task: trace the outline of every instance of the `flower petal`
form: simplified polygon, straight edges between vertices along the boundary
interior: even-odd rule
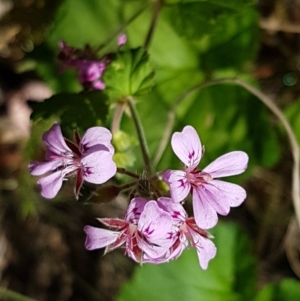
[[[187,126],[180,132],[175,132],[172,137],[171,142],[172,147],[174,152],[177,156],[187,167],[191,167],[193,168],[197,167],[201,159],[202,153],[202,146],[198,135],[195,129],[191,126]]]
[[[86,151],[94,146],[99,145],[99,144],[105,146],[110,153],[114,155],[114,149],[111,143],[112,136],[111,132],[107,129],[103,127],[92,127],[87,130],[83,136],[80,143],[80,148],[83,154]]]
[[[102,248],[107,246],[111,244],[117,240],[120,234],[119,232],[112,231],[104,229],[93,227],[88,225],[84,227],[84,231],[85,231],[87,235],[85,243],[85,246],[87,250],[92,250]]]
[[[148,201],[141,197],[136,197],[131,200],[129,205],[125,216],[125,220],[135,225],[137,225],[140,218],[141,213],[143,212],[144,208]]]
[[[182,171],[170,170],[168,170],[164,172],[163,177],[164,181],[169,185],[170,191],[171,196],[174,202],[178,203],[182,201],[187,197],[189,192],[190,192],[191,186],[189,182],[187,182],[186,176],[186,172]]]
[[[248,156],[245,152],[239,151],[235,151],[228,153],[220,157],[215,160],[205,168],[204,167],[203,172],[210,174],[213,178],[228,176],[240,174],[246,170],[248,162]]]
[[[207,200],[207,199],[206,195],[203,195],[203,191],[199,189],[193,189],[193,205],[194,217],[197,224],[199,228],[204,229],[209,229],[215,226],[218,220],[218,218],[217,214],[215,210],[210,204]]]
[[[166,212],[170,213],[173,219],[173,222],[177,224],[180,223],[184,222],[188,216],[183,206],[179,203],[175,203],[172,198],[166,197],[160,197],[159,199],[158,197],[157,203],[160,207],[161,208],[165,210]]]
[[[115,175],[117,170],[115,162],[112,159],[112,154],[107,151],[98,151],[90,154],[82,158],[81,162],[83,166],[82,169],[83,179],[91,183],[100,184],[104,183]]]
[[[222,215],[226,215],[228,214],[230,210],[230,206],[228,201],[227,196],[224,192],[214,185],[212,184],[213,180],[209,183],[204,183],[200,186],[198,188],[199,194],[203,201],[207,202],[214,208],[216,212]]]
[[[148,242],[154,243],[158,240],[163,239],[167,240],[169,232],[171,232],[173,222],[172,220],[172,216],[168,213],[159,207],[156,201],[148,201],[146,204],[138,222],[138,230],[146,237]],[[168,240],[168,245],[170,244]]]
[[[46,162],[32,162],[29,164],[29,168],[31,175],[38,176],[42,175],[46,173],[54,170],[63,165],[63,160],[61,160],[57,159],[59,160],[54,160]]]
[[[211,240],[206,238],[199,235],[199,239],[196,245],[195,246],[197,250],[197,252],[199,263],[202,269],[206,270],[208,266],[208,262],[213,258],[215,257],[216,253],[216,248],[214,244]]]
[[[58,171],[53,173],[38,180],[37,183],[41,185],[41,195],[46,198],[50,199],[55,197],[60,189],[62,185],[64,175],[63,171]]]
[[[43,134],[42,139],[47,146],[47,150],[46,157],[47,160],[51,159],[50,157],[52,154],[59,155],[59,156],[64,155],[67,153],[73,154],[72,153],[71,149],[67,146],[65,142],[62,134],[61,129],[58,123],[54,123],[52,127],[47,131]]]
[[[218,180],[214,180],[210,182],[210,184],[216,187],[226,198],[228,203],[229,203],[230,207],[236,207],[240,205],[245,199],[247,195],[245,189],[240,186],[239,185],[223,181]]]

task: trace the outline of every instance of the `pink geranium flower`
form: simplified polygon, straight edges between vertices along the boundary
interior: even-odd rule
[[[208,263],[211,259],[215,257],[216,253],[216,248],[214,243],[209,239],[213,237],[205,230],[201,229],[197,226],[193,217],[188,217],[187,213],[183,207],[180,203],[176,203],[170,198],[164,197],[160,197],[158,201],[159,206],[169,213],[170,213],[173,219],[173,224],[177,229],[177,239],[174,239],[174,243],[169,249],[169,254],[165,257],[165,261],[169,261],[175,259],[179,257],[184,249],[189,245],[192,247],[196,248],[199,264],[203,269],[207,269]]]
[[[192,197],[195,220],[199,228],[204,229],[212,228],[216,224],[218,219],[217,214],[226,215],[229,213],[231,207],[239,206],[246,198],[246,193],[244,189],[238,185],[223,181],[217,180],[216,178],[240,174],[247,168],[248,156],[245,152],[239,151],[230,152],[218,158],[202,170],[197,169],[204,151],[197,133],[192,126],[187,126],[180,132],[173,133],[171,143],[173,150],[177,156],[184,164],[184,170],[167,170],[164,174],[164,179],[169,186],[172,199],[176,202],[180,202],[184,200],[191,191]]]
[[[156,259],[162,257],[169,249],[173,242],[171,233],[172,231],[172,219],[171,215],[159,207],[156,201],[148,201],[138,196],[132,200],[127,210],[124,220],[116,218],[102,218],[98,220],[105,225],[116,230],[108,230],[89,226],[85,226],[84,230],[87,235],[85,246],[88,250],[92,250],[105,247],[105,253],[113,250],[119,247],[125,246],[125,253],[134,260],[139,263],[145,262],[144,258],[148,258],[147,262],[151,262],[156,263]]]
[[[91,183],[100,184],[105,182],[116,174],[116,165],[112,159],[114,153],[114,149],[110,142],[113,136],[108,129],[101,127],[93,127],[87,130],[81,139],[75,133],[76,143],[71,142],[63,137],[59,124],[55,123],[43,136],[43,141],[47,147],[46,154],[46,162],[30,162],[29,168],[32,175],[37,176],[44,176],[37,181],[41,186],[41,193],[44,198],[54,198],[60,189],[64,178],[76,175],[75,195],[77,197],[84,180]]]

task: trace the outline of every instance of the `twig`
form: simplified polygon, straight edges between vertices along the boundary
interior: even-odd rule
[[[271,98],[254,87],[242,80],[238,78],[226,78],[224,79],[218,79],[203,83],[200,83],[192,87],[178,97],[175,101],[169,113],[168,123],[165,130],[162,140],[160,144],[154,161],[155,165],[159,162],[161,157],[170,138],[172,129],[174,125],[175,119],[175,112],[178,106],[187,96],[196,91],[205,87],[222,84],[236,84],[242,87],[255,96],[268,107],[271,112],[280,120],[284,127],[287,133],[291,148],[294,164],[293,162],[292,183],[292,198],[297,221],[300,228],[300,186],[299,163],[300,161],[299,156],[300,152],[298,143],[294,133],[288,121],[284,115],[276,105]]]

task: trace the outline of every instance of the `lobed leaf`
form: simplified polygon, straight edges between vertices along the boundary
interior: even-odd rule
[[[128,96],[133,96],[146,94],[150,92],[154,84],[154,72],[151,66],[150,66],[148,53],[142,48],[137,48],[125,51],[119,52],[109,65],[106,70],[104,74],[103,79],[106,85],[106,89],[112,93],[113,97],[121,98]]]
[[[105,122],[108,112],[107,95],[100,91],[94,91],[90,92],[83,92],[78,94],[66,93],[57,94],[48,99],[43,102],[37,103],[31,103],[30,105],[33,110],[31,117],[33,120],[42,119],[53,117],[60,118],[62,128],[75,129],[73,128],[85,130],[90,127],[103,124]]]

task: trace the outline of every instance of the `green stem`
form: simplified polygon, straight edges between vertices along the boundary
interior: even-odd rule
[[[150,3],[148,3],[145,5],[140,9],[126,21],[105,41],[97,48],[96,47],[95,51],[98,52],[104,48],[106,46],[118,35],[123,32],[126,28],[131,23],[143,12],[150,6]]]
[[[118,103],[116,108],[112,123],[112,132],[113,134],[119,131],[120,129],[120,125],[124,110],[125,106],[125,104],[123,103]]]
[[[23,295],[8,289],[3,287],[0,287],[0,293],[1,301],[3,296],[5,298],[5,300],[12,301],[36,301],[38,300],[34,299],[24,296]]]
[[[154,8],[151,22],[149,30],[144,44],[144,48],[147,50],[151,42],[155,28],[157,24],[158,19],[161,8],[163,4],[163,0],[157,0],[154,5]]]
[[[139,175],[133,172],[128,171],[123,168],[117,168],[117,172],[123,174],[124,174],[136,179],[139,179],[140,177]]]
[[[137,133],[141,149],[146,171],[148,171],[150,175],[152,172],[150,160],[149,153],[143,128],[139,118],[139,116],[133,103],[133,101],[132,97],[128,97],[127,101],[133,120]]]

